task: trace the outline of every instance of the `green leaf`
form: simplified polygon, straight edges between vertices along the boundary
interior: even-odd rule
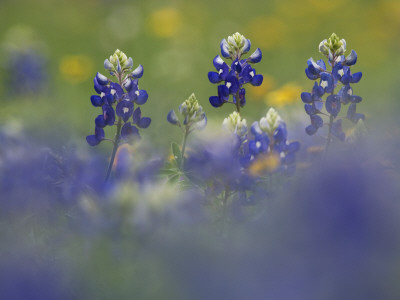
[[[168,178],[168,182],[171,183],[177,183],[180,178],[180,174],[177,174],[173,175]]]
[[[163,168],[159,170],[159,174],[162,175],[170,175],[177,174],[179,170],[178,170],[175,168]]]

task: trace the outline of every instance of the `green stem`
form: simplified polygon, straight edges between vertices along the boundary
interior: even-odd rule
[[[236,108],[238,113],[240,114],[240,102],[239,95],[239,91],[237,91],[236,96]]]
[[[117,129],[113,143],[114,144],[110,161],[108,168],[106,177],[105,181],[107,182],[109,180],[114,162],[117,150],[119,145],[119,141],[121,133],[122,121],[121,117],[119,117],[118,120],[117,125]],[[118,80],[119,85],[122,86],[122,82],[123,74],[122,72],[121,74],[117,73],[116,76]]]
[[[120,133],[122,125],[122,119],[119,117],[117,125],[117,131],[113,142],[114,144],[114,145],[110,161],[108,168],[106,177],[105,181],[108,181],[111,174],[112,168],[115,158],[116,154],[119,144]]]
[[[185,128],[185,133],[183,138],[181,154],[182,156],[181,160],[181,164],[180,169],[183,170],[184,165],[184,161],[185,157],[184,156],[186,147],[187,139],[187,138],[189,134],[189,129],[187,125]]]
[[[240,101],[239,97],[240,89],[238,89],[236,93],[236,109],[240,116]],[[236,71],[236,77],[239,83],[239,75]]]
[[[323,158],[323,161],[325,161],[327,157],[328,149],[331,142],[332,136],[332,126],[334,118],[331,114],[330,116],[329,122],[328,126],[329,128],[327,140],[325,147]],[[331,75],[333,71],[334,66],[335,68],[335,63],[332,64],[332,68]],[[333,57],[333,62],[337,61],[336,60],[336,56]],[[334,91],[332,91],[331,95],[335,94],[334,93]]]

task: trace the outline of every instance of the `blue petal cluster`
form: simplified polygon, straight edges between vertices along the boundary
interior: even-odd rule
[[[206,194],[215,196],[220,194],[225,189],[238,192],[250,190],[253,185],[254,181],[244,170],[241,164],[239,150],[239,144],[226,140],[218,140],[206,145],[197,145],[190,154],[187,159],[185,165],[185,174],[191,181],[197,185],[206,187]]]
[[[346,44],[344,40],[339,41],[334,33],[329,40],[322,41],[320,45],[320,51],[328,58],[328,62],[331,67],[331,71],[327,70],[326,63],[321,59],[315,62],[311,57],[307,62],[307,67],[305,70],[306,76],[311,80],[316,80],[311,92],[302,92],[301,98],[305,105],[304,106],[306,112],[310,118],[311,124],[307,126],[305,130],[308,135],[314,135],[324,124],[322,117],[325,113],[323,112],[324,100],[321,98],[326,95],[325,106],[326,111],[330,118],[330,125],[332,134],[342,141],[345,141],[345,135],[342,129],[342,119],[337,118],[341,110],[343,105],[350,104],[347,111],[347,119],[356,124],[361,119],[366,117],[362,114],[356,113],[356,104],[362,101],[361,97],[354,94],[351,84],[358,83],[362,76],[362,72],[352,73],[350,69],[357,62],[357,54],[353,49],[347,57],[343,55],[346,49]],[[335,94],[335,88],[341,86],[339,91]]]
[[[111,75],[117,77],[118,83],[112,81],[102,74],[97,73],[94,79],[94,88],[97,94],[91,96],[91,104],[96,107],[101,107],[102,113],[95,118],[95,133],[86,137],[87,142],[92,146],[96,146],[105,139],[104,127],[117,125],[118,129],[117,135],[123,142],[130,142],[134,139],[140,137],[138,128],[148,128],[151,122],[151,118],[143,117],[140,106],[147,102],[148,96],[147,91],[139,89],[138,80],[143,74],[143,68],[141,65],[136,69],[131,72],[132,60],[130,57],[122,69],[120,61],[117,56],[115,69],[109,60],[106,60],[105,67],[109,70]]]
[[[246,145],[244,154],[241,161],[243,166],[247,167],[254,163],[257,163],[257,158],[267,155],[275,155],[279,157],[279,162],[278,170],[284,172],[289,175],[294,173],[295,169],[295,154],[300,148],[300,143],[297,141],[289,142],[287,138],[288,134],[286,124],[282,119],[277,127],[277,128],[272,131],[272,134],[268,134],[260,128],[259,122],[254,122],[251,127],[251,133],[248,137],[248,141]]]
[[[209,100],[212,106],[219,107],[226,103],[232,103],[239,107],[242,107],[246,104],[245,91],[244,85],[249,83],[254,86],[260,86],[263,81],[263,76],[256,73],[256,70],[251,65],[261,61],[262,57],[261,49],[257,48],[254,53],[245,59],[242,59],[242,54],[247,53],[250,49],[251,44],[249,40],[237,33],[235,35],[221,41],[221,53],[224,58],[232,59],[232,63],[229,65],[218,55],[214,58],[213,63],[216,70],[208,73],[208,79],[212,84],[223,83],[218,86],[218,96],[210,96]],[[232,96],[232,101],[229,101],[231,94]],[[235,36],[236,40],[233,39]]]

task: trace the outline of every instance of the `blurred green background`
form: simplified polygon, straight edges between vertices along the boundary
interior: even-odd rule
[[[40,50],[46,58],[49,82],[47,89],[38,95],[28,95],[10,96],[8,91],[11,87],[3,83],[7,76],[5,69],[1,67],[0,104],[0,124],[16,121],[33,134],[39,137],[53,136],[53,143],[85,143],[85,136],[94,132],[94,119],[101,111],[90,104],[90,95],[94,94],[92,79],[97,71],[106,74],[102,62],[118,48],[133,58],[135,67],[140,63],[144,66],[144,75],[140,82],[140,88],[148,90],[149,100],[142,108],[143,115],[151,117],[153,121],[149,129],[142,131],[142,137],[163,148],[172,140],[180,141],[180,132],[166,123],[166,114],[172,108],[176,109],[193,91],[208,115],[210,124],[220,124],[234,107],[226,105],[219,109],[212,108],[207,98],[217,94],[217,86],[208,82],[207,73],[213,70],[212,60],[220,51],[219,44],[222,39],[238,31],[252,41],[251,53],[258,47],[263,51],[263,59],[256,67],[257,72],[264,75],[263,86],[247,89],[247,105],[242,111],[249,124],[263,116],[271,105],[275,106],[291,125],[304,124],[309,121],[303,110],[300,93],[311,90],[313,83],[306,78],[304,71],[308,58],[321,59],[318,49],[319,42],[334,32],[347,41],[347,51],[354,49],[358,54],[358,61],[352,72],[363,71],[363,79],[354,86],[354,93],[363,97],[363,101],[358,107],[359,112],[365,113],[371,125],[399,112],[398,96],[400,89],[398,72],[400,64],[400,0],[381,0],[331,1],[321,0],[221,1],[165,1],[57,0],[0,0],[0,37],[1,51],[0,62],[3,67],[6,63],[13,43],[16,48],[33,47]],[[111,145],[100,147],[109,152]]]

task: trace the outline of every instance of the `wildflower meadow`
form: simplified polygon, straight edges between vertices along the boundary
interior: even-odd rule
[[[399,97],[400,3],[391,0],[353,1],[292,0],[259,2],[171,1],[6,1],[0,3],[0,241],[0,299],[273,299],[400,299],[400,156]]]

